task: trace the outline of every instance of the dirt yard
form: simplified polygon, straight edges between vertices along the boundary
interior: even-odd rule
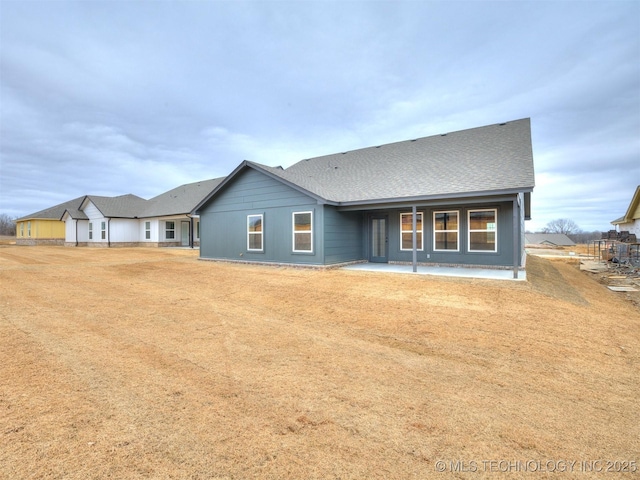
[[[104,249],[0,246],[0,479],[186,478],[195,479],[358,479],[493,478],[506,472],[510,478],[637,478],[640,474],[640,310],[567,261],[528,258],[528,282],[507,282],[332,270],[327,271],[200,262],[195,251],[164,249]]]

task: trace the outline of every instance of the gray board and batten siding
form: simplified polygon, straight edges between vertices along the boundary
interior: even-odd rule
[[[400,214],[411,212],[411,208],[395,208],[391,206],[363,211],[341,210],[337,207],[325,204],[253,168],[248,167],[237,175],[232,185],[217,195],[216,200],[200,212],[202,238],[208,239],[200,245],[200,254],[202,258],[257,262],[314,265],[330,265],[370,259],[371,235],[369,226],[371,217],[385,217],[387,221],[387,262],[412,262],[412,250],[401,250]],[[417,206],[417,211],[424,217],[423,248],[416,253],[418,262],[428,264],[457,264],[510,267],[513,262],[513,201],[494,198],[489,201],[478,199],[474,201],[470,199],[433,206],[422,204]],[[468,252],[468,210],[495,209],[497,213],[497,252]],[[433,211],[459,211],[458,251],[434,251]],[[313,211],[313,253],[293,253],[292,224],[292,213]],[[249,215],[263,215],[263,251],[255,252],[247,250],[247,219]]]

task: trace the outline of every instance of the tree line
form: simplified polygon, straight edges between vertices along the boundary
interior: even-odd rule
[[[6,214],[2,213],[4,214],[0,214],[0,235],[15,236],[16,232],[16,223],[15,219]]]

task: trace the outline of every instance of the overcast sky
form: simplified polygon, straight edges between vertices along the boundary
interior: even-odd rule
[[[149,198],[184,183],[227,175],[244,159],[283,167],[305,158],[524,118],[531,117],[536,178],[532,217],[526,228],[536,230],[555,218],[571,218],[584,230],[609,230],[611,220],[623,215],[640,180],[640,1],[572,2],[294,1],[63,1],[0,0],[0,213],[23,216],[85,194],[116,195],[130,193]]]

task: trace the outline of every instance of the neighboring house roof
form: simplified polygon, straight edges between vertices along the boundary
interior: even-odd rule
[[[522,192],[531,192],[535,184],[529,118],[515,121],[351,151],[303,160],[285,169],[276,168],[245,161],[206,198],[197,206],[196,211],[203,206],[244,168],[254,168],[320,200],[337,205],[355,205],[382,202],[395,202],[422,199],[434,199]]]
[[[77,198],[57,205],[25,216],[17,219],[17,221],[20,221],[36,219],[41,219],[60,220],[65,210],[74,209],[78,208],[85,197],[79,197]]]
[[[89,202],[93,203],[105,218],[145,218],[184,214],[189,214],[197,204],[213,190],[225,177],[221,177],[182,185],[148,200],[131,194],[112,197],[91,195],[87,195],[58,206],[62,208],[56,219],[63,219],[67,215],[74,219],[89,219],[83,210]]]
[[[640,218],[640,184],[636,189],[628,208],[624,216],[617,219],[609,223],[615,225],[633,222],[636,219]]]
[[[225,177],[221,177],[182,185],[148,200],[147,205],[138,217],[153,217],[167,215],[187,214],[191,212],[195,206],[199,204],[203,199],[223,181]]]
[[[532,234],[525,234],[525,244],[542,245],[567,246],[574,246],[575,244],[568,236],[564,234],[552,233],[536,233]]]
[[[98,210],[102,213],[105,218],[134,218],[138,217],[140,212],[146,207],[147,200],[132,194],[120,195],[122,196],[110,197],[89,195],[85,197],[80,208],[84,209],[89,202],[93,203]]]

